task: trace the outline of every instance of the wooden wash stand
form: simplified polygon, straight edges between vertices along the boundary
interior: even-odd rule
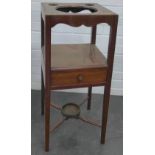
[[[92,3],[88,4],[80,3],[42,3],[41,8],[41,38],[42,60],[41,70],[42,82],[42,115],[45,111],[45,151],[49,151],[49,142],[50,132],[52,132],[63,123],[65,119],[72,118],[77,118],[87,123],[101,127],[101,144],[105,143],[106,128],[107,124],[109,102],[110,96],[111,83],[114,57],[116,37],[117,26],[118,20],[118,15],[111,11],[105,8],[100,5]],[[91,39],[90,44],[77,44],[57,45],[51,44],[52,41],[51,28],[58,24],[63,24],[61,23],[76,27],[83,25],[92,28]],[[86,119],[81,116],[79,107],[88,100],[87,105],[88,111],[91,107],[91,101],[92,87],[95,86],[105,86],[102,114],[102,121],[101,126],[95,122]],[[50,98],[51,90],[73,88],[81,88],[84,87],[88,87],[88,95],[86,100],[79,105],[79,106],[73,103],[69,103],[62,107],[56,104],[52,104]],[[107,59],[105,57],[96,46],[96,38],[97,24],[101,23],[107,23],[110,27],[108,50]],[[50,109],[51,107],[61,111],[62,115],[64,118],[55,125],[50,130]],[[77,13],[84,10],[88,10],[92,13]]]

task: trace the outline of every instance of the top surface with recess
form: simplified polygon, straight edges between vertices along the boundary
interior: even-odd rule
[[[79,15],[89,15],[93,16],[100,15],[105,16],[116,15],[115,13],[108,9],[98,4],[94,3],[42,3],[42,12],[45,16],[64,15],[62,16],[76,15],[74,16]]]

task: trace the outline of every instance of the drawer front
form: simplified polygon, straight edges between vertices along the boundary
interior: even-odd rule
[[[51,81],[52,86],[50,86],[54,88],[58,87],[62,87],[69,86],[69,87],[74,86],[76,87],[84,85],[97,85],[103,83],[105,83],[106,79],[107,71],[108,70],[101,68],[97,69],[90,69],[76,70],[68,71],[70,70],[64,71],[53,71],[51,77],[52,78]]]

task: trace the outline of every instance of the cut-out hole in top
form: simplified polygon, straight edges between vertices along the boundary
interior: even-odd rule
[[[75,7],[68,7],[64,6],[66,7],[58,7],[56,10],[67,13],[93,13],[97,11],[96,9],[92,8],[85,7],[81,6]]]

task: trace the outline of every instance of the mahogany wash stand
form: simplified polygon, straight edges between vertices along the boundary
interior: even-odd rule
[[[42,113],[43,115],[45,110],[45,151],[49,151],[49,142],[50,132],[52,132],[58,127],[66,120],[70,118],[79,119],[85,122],[96,126],[101,127],[101,144],[105,143],[106,128],[107,124],[108,113],[110,94],[114,55],[115,47],[117,26],[118,20],[118,15],[111,11],[105,8],[100,5],[92,3],[88,4],[78,3],[42,3],[41,20],[41,38],[42,60],[41,74],[42,80]],[[55,25],[60,23],[66,24],[71,26],[78,27],[84,25],[92,28],[91,39],[90,44],[77,44],[57,45],[51,44],[52,37],[51,36],[51,30]],[[92,87],[95,86],[104,86],[104,96],[102,114],[102,121],[101,125],[93,121],[86,119],[80,115],[80,106],[87,101],[87,105],[88,111],[91,107],[91,101]],[[59,105],[52,103],[50,97],[51,90],[73,88],[80,88],[83,87],[88,87],[88,95],[86,99],[81,103],[79,105],[74,103],[68,103],[62,107]],[[96,36],[97,24],[101,23],[107,23],[110,27],[108,50],[107,59],[105,57],[99,50],[96,46]],[[62,119],[55,124],[51,130],[50,127],[50,109],[52,107],[60,111],[62,115]],[[84,10],[91,12],[92,13],[84,12],[80,12]]]

